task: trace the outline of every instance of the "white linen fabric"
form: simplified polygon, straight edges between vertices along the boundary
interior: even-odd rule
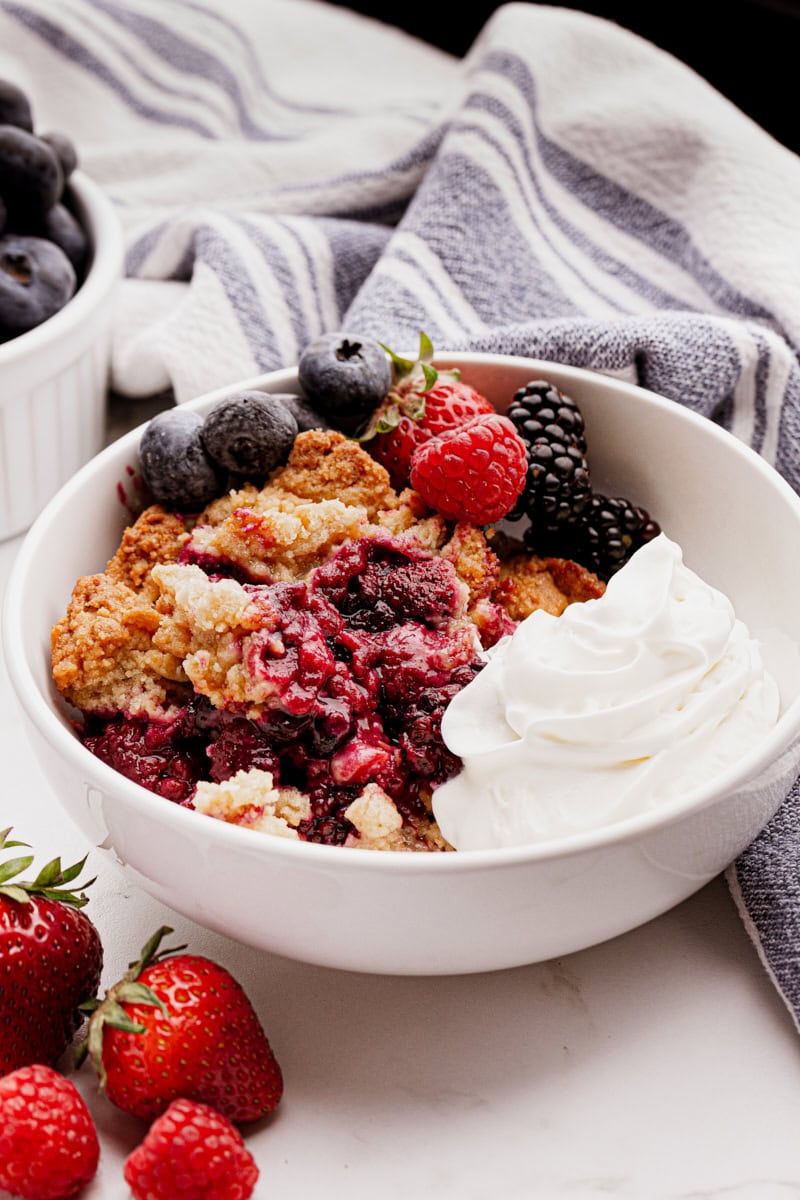
[[[627,30],[587,14],[537,4],[509,3],[493,13],[465,60],[457,60],[386,25],[314,0],[0,0],[0,73],[29,91],[39,131],[58,128],[75,138],[84,170],[107,190],[118,206],[127,237],[127,273],[116,322],[112,386],[134,399],[171,389],[177,401],[294,361],[302,347],[322,330],[347,327],[408,350],[424,328],[438,347],[530,355],[624,375],[708,416],[751,445],[800,490],[800,162],[684,65]],[[761,837],[728,873],[732,889],[757,948],[797,1020],[800,1011],[800,798],[797,789]]]

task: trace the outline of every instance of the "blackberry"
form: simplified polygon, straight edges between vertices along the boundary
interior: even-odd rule
[[[243,717],[237,717],[226,723],[212,743],[208,746],[207,753],[210,760],[210,777],[215,782],[222,782],[231,778],[240,770],[260,769],[272,773],[275,784],[280,782],[280,766],[277,752],[263,732],[254,723]]]
[[[202,738],[174,736],[170,727],[160,727],[158,723],[135,718],[108,721],[103,729],[97,733],[91,725],[83,737],[84,745],[97,757],[123,775],[151,791],[175,803],[182,803],[192,797],[197,781],[205,777],[207,764]]]
[[[344,815],[340,812],[314,815],[307,819],[302,820],[298,826],[298,832],[301,839],[305,841],[330,845],[343,845],[349,835],[355,832],[354,828]]]
[[[531,535],[542,543],[575,525],[588,502],[591,491],[583,417],[576,403],[547,381],[535,379],[516,391],[507,414],[526,447],[528,462],[525,486],[509,516],[512,521],[526,515],[531,520]]]
[[[511,520],[525,515],[530,519],[533,536],[548,540],[559,533],[569,530],[580,518],[591,496],[591,486],[588,463],[579,446],[552,437],[544,436],[526,447],[528,463],[525,486],[511,514]]]
[[[304,789],[310,797],[311,814],[298,824],[298,834],[302,840],[331,845],[342,845],[350,834],[354,833],[354,827],[344,814],[350,803],[359,795],[361,787],[336,786],[331,777],[329,763],[321,760],[309,760],[307,764],[307,775]]]
[[[507,415],[524,441],[529,445],[541,439],[563,441],[578,447],[585,456],[587,452],[583,416],[577,404],[553,385],[543,379],[530,382],[516,391]]]
[[[661,532],[660,527],[647,511],[622,497],[609,497],[596,493],[591,498],[582,518],[574,546],[574,558],[606,580],[628,561],[636,550]]]

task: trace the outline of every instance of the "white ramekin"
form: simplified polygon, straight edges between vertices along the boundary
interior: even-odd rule
[[[114,294],[123,272],[123,234],[114,206],[99,187],[78,170],[69,180],[75,211],[91,237],[92,261],[84,282],[65,307],[41,325],[0,346],[0,541],[24,531],[52,496],[103,445]]]

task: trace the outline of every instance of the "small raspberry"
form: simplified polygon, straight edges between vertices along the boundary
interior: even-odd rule
[[[96,1129],[86,1105],[73,1083],[48,1066],[34,1064],[19,1069],[0,1078],[0,1187],[26,1200],[67,1200],[76,1195],[96,1174],[99,1158],[99,1144]]]
[[[430,440],[416,450],[412,459],[411,485],[429,506],[448,519],[486,525],[499,520],[511,510],[525,483],[527,464],[525,445],[507,418],[494,413],[474,417],[459,427]]]
[[[173,1101],[164,1113],[155,1120],[144,1140],[127,1158],[124,1168],[124,1176],[135,1200],[245,1200],[252,1195],[259,1173],[257,1166],[238,1131],[229,1120],[210,1106],[184,1098]]]

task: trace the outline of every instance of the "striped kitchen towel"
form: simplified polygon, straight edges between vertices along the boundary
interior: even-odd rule
[[[113,357],[113,385],[131,398],[172,390],[177,400],[296,361],[299,350],[320,331],[345,326],[409,348],[424,328],[438,347],[530,355],[621,374],[709,416],[749,443],[800,489],[800,162],[686,67],[638,37],[598,17],[544,5],[513,3],[496,10],[463,62],[370,19],[312,0],[71,0],[0,0],[0,74],[18,81],[31,95],[39,128],[61,128],[75,137],[85,170],[113,196],[124,222],[129,252]],[[745,923],[796,1020],[800,1009],[800,797],[796,792],[728,875]]]

